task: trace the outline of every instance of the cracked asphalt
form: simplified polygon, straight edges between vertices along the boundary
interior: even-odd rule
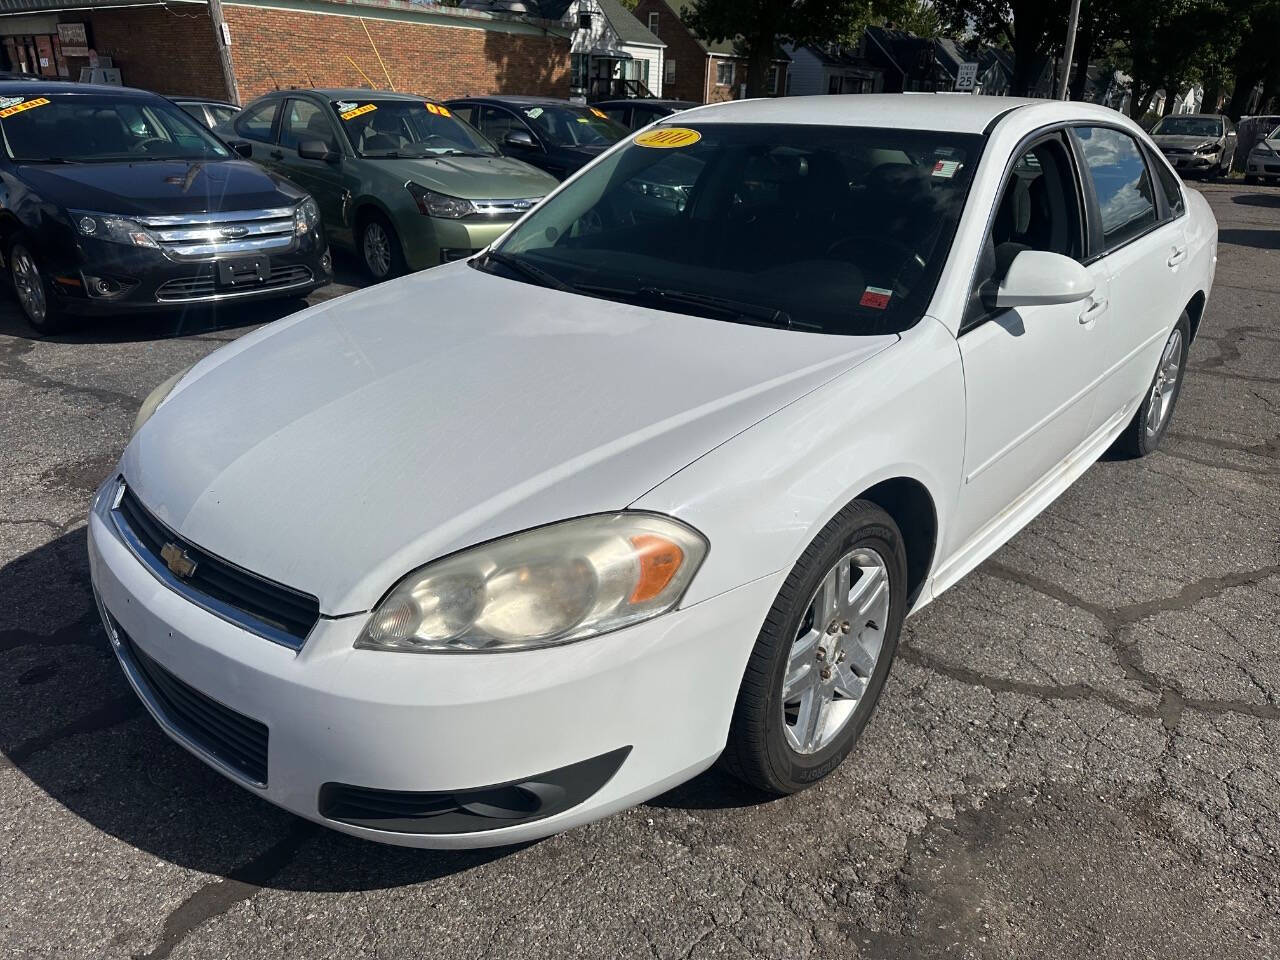
[[[306,824],[234,787],[167,740],[141,710],[111,656],[89,593],[83,524],[90,493],[111,468],[142,398],[161,379],[290,307],[98,324],[67,338],[36,340],[8,297],[0,304],[0,811],[0,956],[19,958],[303,958],[634,957],[1263,958],[1280,956],[1280,342],[1280,189],[1205,184],[1222,228],[1219,273],[1165,450],[1142,462],[1104,460],[983,567],[910,622],[881,707],[851,759],[825,783],[794,797],[767,801],[714,771],[639,808],[524,848],[463,853],[406,850],[371,844]]]

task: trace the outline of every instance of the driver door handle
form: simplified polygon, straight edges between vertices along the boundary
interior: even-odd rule
[[[1087,324],[1095,320],[1107,310],[1109,302],[1106,298],[1098,298],[1093,300],[1090,306],[1080,314],[1078,319],[1080,324]]]
[[[1185,260],[1187,255],[1187,249],[1185,245],[1180,247],[1174,247],[1170,256],[1167,261],[1167,264],[1170,268],[1176,266]]]
[[[278,160],[282,160],[284,156],[283,152],[277,149],[271,151],[270,156],[274,159]]]

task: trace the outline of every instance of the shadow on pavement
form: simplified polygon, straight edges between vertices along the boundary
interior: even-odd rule
[[[1232,201],[1237,204],[1271,208],[1280,208],[1280,191],[1269,193],[1244,193],[1233,196]]]
[[[369,842],[315,826],[277,808],[218,775],[165,736],[142,707],[120,671],[98,619],[90,587],[84,527],[50,541],[0,568],[0,594],[7,608],[0,615],[0,769],[11,764],[52,799],[95,828],[127,844],[182,867],[273,889],[340,892],[389,888],[446,877],[508,855],[520,847],[454,852],[395,847]]]
[[[1219,242],[1265,250],[1280,250],[1280,230],[1274,229],[1250,229],[1231,228],[1219,230]]]

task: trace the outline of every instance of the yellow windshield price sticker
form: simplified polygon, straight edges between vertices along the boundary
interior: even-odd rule
[[[604,119],[609,119],[606,113],[598,108],[592,107],[590,109],[593,114],[598,117]]]
[[[444,106],[428,102],[424,102],[426,109],[433,114],[445,117],[451,116],[450,111]]]
[[[689,128],[665,127],[643,133],[636,137],[633,142],[637,145],[645,147],[662,149],[679,148],[688,146],[698,142],[701,138],[701,134],[697,131]]]
[[[5,118],[27,110],[50,104],[50,102],[47,98],[41,97],[33,100],[18,103],[0,110],[0,118]]]
[[[340,117],[345,120],[349,120],[376,110],[378,108],[373,104],[366,104],[364,105],[347,111],[340,114]]]

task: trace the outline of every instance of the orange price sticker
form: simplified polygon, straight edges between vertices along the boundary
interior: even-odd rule
[[[638,135],[633,142],[637,145],[650,148],[666,149],[686,147],[698,142],[701,138],[701,134],[694,129],[675,127],[661,127]]]

